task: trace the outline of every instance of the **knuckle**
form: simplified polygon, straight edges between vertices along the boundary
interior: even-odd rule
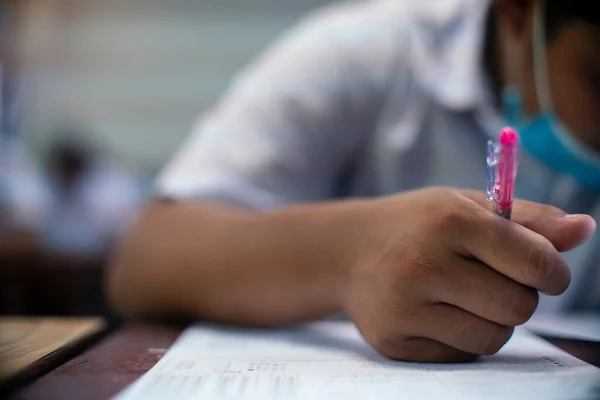
[[[484,355],[492,355],[497,353],[508,341],[512,335],[514,328],[495,324],[493,324],[481,335],[482,339],[479,351],[479,354]]]
[[[374,349],[383,356],[395,360],[403,359],[410,355],[410,350],[408,342],[408,338],[400,335],[390,333],[386,334],[385,333],[377,336],[372,343]]]
[[[554,250],[553,246],[549,242],[541,241],[537,241],[530,244],[528,248],[526,260],[526,270],[528,278],[535,284],[544,283],[548,278],[551,271],[551,267],[549,264],[551,259],[551,255]]]
[[[459,239],[466,237],[471,229],[472,225],[470,222],[470,216],[459,207],[455,206],[445,211],[439,220],[441,231],[450,236]]]
[[[424,190],[428,190],[431,194],[439,197],[448,198],[457,198],[460,196],[460,192],[457,189],[449,187],[441,186],[433,186],[428,188]]]
[[[373,331],[368,340],[376,351],[387,358],[399,360],[414,357],[417,350],[414,345],[415,341],[411,339],[416,337],[412,331],[406,327],[417,325],[419,311],[419,307],[405,307],[401,309],[395,309],[392,313],[394,317],[379,324],[377,329]],[[401,325],[393,323],[394,319],[396,321],[400,320],[406,322]]]
[[[569,268],[567,267],[562,268],[564,273],[564,277],[560,283],[560,285],[556,293],[557,294],[561,294],[565,292],[568,288],[570,286],[571,280],[571,273]]]
[[[452,333],[454,338],[467,337],[472,337],[475,332],[469,324],[457,323],[453,326],[449,327],[450,332]]]
[[[509,309],[508,322],[511,326],[516,326],[524,324],[531,318],[537,307],[539,300],[539,295],[537,291],[533,289],[522,287],[520,287],[513,296],[512,301],[512,307]]]

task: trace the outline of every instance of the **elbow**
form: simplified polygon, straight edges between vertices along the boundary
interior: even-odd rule
[[[141,295],[144,283],[142,274],[137,264],[141,264],[136,259],[135,250],[132,245],[137,239],[136,226],[122,239],[120,245],[108,264],[104,283],[105,295],[107,303],[110,309],[121,317],[130,318],[139,318],[144,316],[144,303]]]
[[[148,272],[155,270],[156,254],[151,250],[156,247],[151,245],[155,240],[151,232],[156,230],[157,206],[151,202],[141,214],[137,222],[131,227],[129,232],[123,237],[117,250],[108,264],[104,283],[106,300],[110,309],[122,317],[133,319],[147,318],[156,314],[158,305],[155,296],[156,292],[161,286],[160,282],[163,277],[159,274]]]
[[[130,270],[131,266],[126,263],[121,251],[118,252],[108,264],[105,282],[105,294],[109,309],[121,316],[127,318],[134,318],[139,315],[133,303],[131,291],[131,281],[128,277],[132,275]]]

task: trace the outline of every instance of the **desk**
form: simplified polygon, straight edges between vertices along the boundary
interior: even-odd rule
[[[87,351],[46,375],[27,387],[20,390],[13,396],[11,400],[72,400],[85,398],[89,400],[106,399],[116,394],[155,365],[162,355],[181,333],[182,327],[135,323],[129,323]],[[560,340],[549,340],[554,344],[596,366],[600,366],[600,343]]]
[[[0,397],[7,391],[49,371],[72,358],[100,338],[106,327],[104,319],[95,317],[81,318],[46,318],[24,317],[0,317]]]

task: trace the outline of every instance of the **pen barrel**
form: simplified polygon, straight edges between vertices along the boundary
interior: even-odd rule
[[[518,166],[518,136],[515,130],[511,128],[506,128],[501,131],[498,142],[489,141],[487,145],[486,160],[486,178],[487,182],[486,193],[488,200],[493,200],[493,209],[496,214],[507,219],[511,218],[512,205],[514,190],[514,183],[516,178]]]
[[[498,172],[496,184],[496,191],[497,195],[495,201],[501,211],[511,208],[514,191],[514,181],[516,177],[517,169],[517,157],[518,150],[516,146],[513,147],[501,146],[498,159]]]

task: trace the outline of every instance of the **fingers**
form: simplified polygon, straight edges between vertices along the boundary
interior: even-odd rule
[[[413,336],[429,338],[466,353],[482,355],[491,355],[499,351],[512,335],[514,328],[497,324],[479,317],[452,305],[440,303],[426,307],[421,312],[427,314],[421,316],[419,325],[415,332],[407,332]]]
[[[570,250],[586,241],[594,234],[596,227],[596,223],[592,217],[588,215],[575,215],[567,214],[563,211],[555,207],[519,199],[515,199],[513,206],[513,221],[547,238],[554,246],[558,251],[562,252]],[[484,194],[476,191],[465,190],[461,192],[467,197],[486,209],[491,209],[491,203],[487,201]]]
[[[407,339],[403,338],[398,340],[392,340],[380,343],[375,346],[382,355],[395,360],[435,363],[450,363],[467,362],[476,359],[478,355],[461,351],[435,340],[423,337],[415,337]]]
[[[471,361],[482,355],[496,354],[512,336],[514,328],[493,323],[448,304],[436,304],[422,308],[418,315],[414,315],[410,318],[403,318],[402,331],[395,335],[388,335],[376,341],[373,345],[381,354],[389,358],[406,361],[427,362],[464,362]]]
[[[436,275],[438,282],[432,282],[431,287],[436,289],[430,295],[436,301],[450,304],[495,323],[507,326],[517,326],[525,323],[535,312],[538,302],[538,292],[534,289],[520,284],[475,260],[465,259],[456,265],[447,269],[447,273]]]
[[[524,285],[532,287],[548,294],[555,295],[563,293],[570,283],[570,271],[566,263],[553,244],[543,236],[520,225],[496,216],[480,208],[474,207],[464,207],[459,211],[455,212],[444,227],[449,245],[454,247],[457,252],[466,256],[475,258],[504,275]]]

